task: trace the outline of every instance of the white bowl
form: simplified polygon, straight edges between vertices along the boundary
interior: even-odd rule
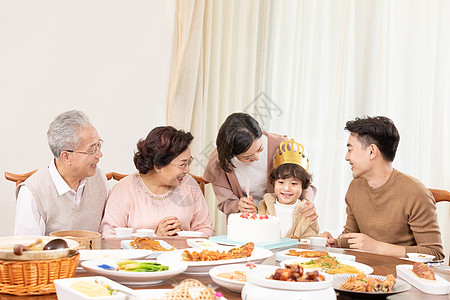
[[[194,231],[180,231],[176,233],[178,234],[178,235],[182,237],[202,237],[203,235],[203,233],[202,232]]]
[[[432,261],[435,257],[435,256],[427,254],[417,253],[406,253],[407,257],[408,255],[409,260],[411,260],[415,262],[428,262]]]
[[[148,237],[152,238],[154,235],[155,230],[151,229],[137,229],[136,232],[136,236],[139,237]]]
[[[115,227],[116,237],[119,238],[124,238],[131,237],[131,236],[133,229],[134,228],[129,228],[117,227],[116,229]]]
[[[319,246],[324,247],[326,246],[327,238],[325,237],[309,237],[311,245],[315,246]]]
[[[58,299],[71,300],[89,299],[104,300],[124,300],[129,299],[129,295],[123,293],[119,293],[115,295],[102,297],[89,297],[82,293],[71,288],[71,286],[74,282],[83,281],[87,281],[92,282],[96,280],[109,285],[111,289],[115,289],[134,294],[133,290],[122,285],[114,281],[108,279],[102,276],[91,276],[89,277],[82,277],[62,279],[58,279],[54,281],[55,286]]]

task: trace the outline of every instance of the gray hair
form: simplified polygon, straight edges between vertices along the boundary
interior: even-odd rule
[[[73,150],[77,149],[79,141],[79,137],[78,133],[80,129],[92,126],[87,116],[83,112],[75,110],[72,110],[59,114],[49,126],[47,133],[48,143],[51,150],[55,158],[59,160],[60,155],[63,150]]]

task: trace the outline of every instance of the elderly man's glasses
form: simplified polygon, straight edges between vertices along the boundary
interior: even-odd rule
[[[91,155],[95,155],[102,147],[104,141],[101,138],[98,143],[95,146],[92,151],[86,151],[68,150],[62,150],[65,151],[73,153],[77,153]]]
[[[191,165],[193,160],[193,159],[192,155],[188,160],[182,163],[175,164],[171,163],[170,164],[177,167],[181,169],[185,169]]]

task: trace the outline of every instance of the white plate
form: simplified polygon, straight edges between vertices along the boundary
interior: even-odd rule
[[[295,250],[299,252],[306,251],[315,251],[313,250],[304,249],[296,248],[292,248],[285,250],[281,251],[276,254],[276,259],[277,261],[281,261],[293,259],[297,257],[297,256],[286,255],[289,253],[289,250]],[[339,260],[351,261],[355,261],[355,256],[351,255],[328,252],[329,256],[330,256],[334,257]],[[314,258],[310,258],[308,259],[312,259]]]
[[[385,297],[390,295],[407,291],[411,288],[410,284],[400,279],[396,278],[396,282],[391,292],[363,292],[347,290],[340,289],[340,286],[345,282],[346,282],[349,277],[353,277],[356,275],[346,274],[335,274],[333,281],[333,288],[341,293],[346,293],[353,294],[353,296],[364,298],[363,297],[373,296],[377,295]],[[367,275],[367,277],[371,277],[383,281],[387,278],[385,276],[375,275]]]
[[[178,234],[178,235],[182,237],[202,237],[203,235],[203,233],[202,232],[194,231],[180,231],[176,233]]]
[[[9,236],[7,237],[0,237],[0,259],[5,260],[18,260],[22,261],[27,260],[33,260],[56,259],[69,256],[77,252],[79,248],[79,243],[76,241],[71,239],[63,238],[68,244],[69,248],[41,251],[24,251],[22,255],[14,255],[13,248],[15,244],[29,245],[34,242],[38,239],[42,239],[42,243],[38,245],[43,246],[48,242],[55,239],[59,239],[59,237],[47,236]]]
[[[141,249],[136,249],[131,246],[130,243],[130,242],[134,240],[122,240],[121,243],[121,249],[126,249],[139,250],[143,250]],[[155,240],[158,241],[163,248],[170,250],[173,246],[162,240]],[[154,251],[150,254],[149,258],[156,258],[161,254],[166,253],[166,251]],[[173,249],[176,250],[176,248]]]
[[[406,253],[407,257],[408,255],[408,260],[416,262],[422,262],[424,263],[434,261],[432,260],[436,257],[435,256],[427,254],[417,253]]]
[[[412,272],[413,265],[397,265],[396,267],[397,275],[407,281],[418,289],[425,293],[438,295],[447,294],[450,292],[450,283],[446,280],[435,274],[436,281],[420,278]]]
[[[56,279],[54,282],[58,299],[71,300],[89,299],[106,300],[124,300],[129,299],[129,295],[122,293],[118,293],[114,296],[96,297],[91,297],[87,296],[82,293],[75,290],[71,288],[72,283],[80,281],[91,282],[97,281],[103,284],[108,284],[111,289],[115,289],[123,291],[132,294],[136,293],[133,290],[118,283],[102,276],[90,276],[88,277],[81,277],[61,279]]]
[[[79,250],[80,256],[80,262],[88,260],[98,260],[109,259],[113,260],[124,259],[142,259],[152,254],[153,250],[136,249],[130,250],[113,249],[109,250]]]
[[[246,263],[242,263],[240,264],[223,265],[214,267],[209,270],[209,274],[214,282],[223,287],[229,290],[236,292],[241,292],[246,282],[247,281],[241,281],[229,279],[218,276],[218,274],[232,272],[237,271],[241,271],[246,272],[250,270],[250,266]],[[262,268],[271,267],[273,266],[261,265],[257,265],[253,264],[254,268]]]
[[[247,281],[252,284],[267,288],[286,290],[303,290],[305,291],[310,290],[314,290],[325,289],[331,286],[334,278],[330,275],[323,272],[319,273],[325,277],[325,281],[311,282],[298,282],[275,280],[266,278],[273,274],[280,267],[274,266],[267,266],[267,268],[258,268],[247,271]]]
[[[209,270],[214,266],[253,261],[251,262],[259,263],[263,261],[267,258],[272,256],[274,254],[269,250],[255,247],[253,251],[251,256],[247,258],[242,258],[225,260],[209,261],[187,261],[188,268],[185,273],[187,274],[204,275],[208,275]],[[184,262],[182,259],[182,254],[184,250],[191,252],[195,251],[199,252],[203,250],[212,250],[227,251],[235,247],[219,246],[218,247],[198,248],[191,248],[174,251],[169,252],[161,254],[157,259],[158,262],[162,264],[166,264],[170,262]]]
[[[361,263],[350,261],[345,261],[340,263],[345,264],[351,266],[352,266],[358,269],[362,272],[366,274],[370,274],[374,272],[373,268],[367,265]],[[292,264],[298,264],[308,262],[312,260],[313,259],[299,257],[295,259],[287,260],[280,262],[280,265],[284,268],[285,265]],[[315,268],[313,267],[309,268],[302,266],[305,270],[305,271],[309,271],[317,269],[317,270],[322,271],[322,269],[320,268]]]
[[[175,276],[183,272],[187,269],[187,264],[180,262],[170,262],[163,265],[169,266],[169,270],[156,272],[139,272],[117,271],[117,260],[98,260],[96,261],[85,261],[81,263],[82,267],[92,274],[104,276],[124,284],[136,285],[139,284],[155,284],[161,282],[161,281]],[[114,269],[105,269],[99,266],[101,265],[108,265]],[[139,260],[139,262],[154,262],[156,261],[143,260]]]
[[[220,246],[216,243],[212,242],[205,238],[196,238],[192,239],[187,239],[186,241],[188,245],[189,246],[193,248],[198,247],[215,247]]]

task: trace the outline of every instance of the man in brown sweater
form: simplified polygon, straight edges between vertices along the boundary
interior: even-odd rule
[[[437,220],[436,203],[432,195],[424,185],[416,179],[400,172],[392,167],[392,163],[395,156],[400,137],[395,125],[389,118],[379,116],[358,118],[352,121],[348,121],[345,128],[350,134],[347,145],[348,151],[345,158],[350,164],[354,179],[350,184],[346,195],[347,213],[347,221],[343,232],[339,238],[335,239],[327,231],[320,235],[328,238],[327,246],[351,248],[375,253],[400,257],[405,257],[407,252],[415,252],[435,255],[437,260],[444,258],[441,236]]]

